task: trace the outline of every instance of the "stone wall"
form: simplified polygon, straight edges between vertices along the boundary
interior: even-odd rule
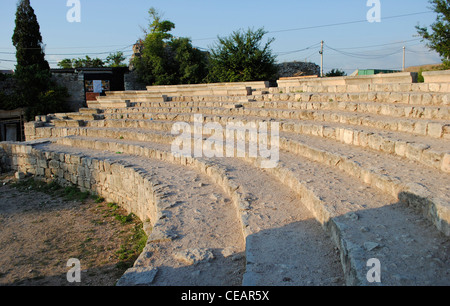
[[[445,70],[443,71],[431,71],[423,72],[422,74],[424,78],[424,82],[427,83],[447,83],[447,85],[450,81],[450,70]]]
[[[109,202],[113,202],[118,204],[129,212],[133,212],[145,223],[157,221],[157,200],[152,181],[148,178],[142,176],[140,172],[126,164],[103,159],[96,159],[84,156],[80,154],[49,152],[27,145],[16,143],[5,142],[0,144],[0,171],[18,171],[25,174],[34,175],[38,179],[49,181],[53,180],[62,185],[74,184],[79,187],[82,191],[89,190],[103,197]]]
[[[52,77],[54,81],[61,86],[66,87],[70,96],[67,100],[67,104],[70,111],[77,111],[81,108],[85,107],[85,105],[84,77],[83,73],[73,72],[67,72],[63,73],[53,73]]]

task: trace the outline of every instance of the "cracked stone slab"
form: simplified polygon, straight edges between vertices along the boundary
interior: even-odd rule
[[[137,267],[128,269],[125,273],[119,280],[116,285],[119,286],[144,286],[152,284],[158,270],[156,268],[148,267]]]

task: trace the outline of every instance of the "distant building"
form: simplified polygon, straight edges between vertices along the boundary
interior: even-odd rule
[[[350,75],[353,76],[370,75],[374,75],[379,74],[402,72],[398,70],[391,70],[373,69],[359,69],[357,70]]]
[[[70,96],[67,101],[70,111],[77,112],[79,109],[87,106],[87,101],[96,100],[96,96],[104,95],[106,91],[122,91],[125,89],[124,80],[124,75],[129,72],[129,67],[117,67],[113,68],[109,67],[107,68],[82,68],[60,69],[50,69],[54,80],[59,84],[66,87],[68,89]]]

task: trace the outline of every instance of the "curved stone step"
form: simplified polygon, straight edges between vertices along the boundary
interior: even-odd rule
[[[319,223],[315,221],[311,212],[296,202],[300,202],[293,191],[279,183],[273,182],[273,179],[257,169],[235,159],[213,159],[213,163],[227,169],[227,174],[238,187],[241,198],[240,207],[241,217],[245,226],[247,266],[243,285],[331,285],[340,284],[344,281],[341,268],[330,239],[326,237]],[[137,147],[152,149],[162,152],[161,146],[125,141],[117,141],[105,139],[94,139],[75,137],[68,137],[56,141],[58,143],[72,146],[76,148],[94,148],[99,151],[110,151],[121,150],[129,154],[153,155],[153,153],[146,153]],[[147,261],[143,260],[136,266],[146,266]]]
[[[267,101],[265,102],[278,101],[305,102],[328,102],[332,101],[343,102],[352,102],[367,101],[385,103],[394,103],[418,105],[425,105],[446,106],[450,105],[450,93],[446,92],[433,93],[427,92],[363,92],[323,93],[298,91],[294,93],[275,93],[256,95],[250,95],[246,97],[249,101]],[[219,102],[232,102],[238,100],[237,97],[223,96],[218,95],[214,96],[209,96],[203,95],[201,96],[172,96],[170,101],[183,102],[212,101]],[[147,106],[145,103],[136,105],[137,106]]]
[[[342,143],[395,155],[429,166],[444,172],[450,172],[450,142],[446,139],[436,139],[424,136],[414,135],[403,132],[397,132],[393,133],[375,128],[359,127],[355,127],[351,125],[332,123],[323,124],[312,121],[305,121],[286,120],[280,122],[280,131],[284,132],[315,136],[336,140]],[[87,124],[91,127],[120,127],[124,128],[131,127],[171,131],[173,123],[168,123],[165,121],[179,122],[193,122],[195,115],[187,114],[143,114],[126,114],[118,117],[130,118],[129,117],[136,119],[109,119],[105,121],[91,122]],[[265,120],[257,117],[213,116],[203,115],[205,122],[217,122],[224,125],[228,122],[232,122],[241,121],[245,123],[253,121],[258,122]],[[156,119],[148,120],[153,117]]]
[[[383,284],[440,284],[449,282],[445,264],[443,270],[441,263],[445,263],[448,257],[448,239],[432,229],[431,225],[418,215],[401,205],[395,204],[395,198],[384,196],[377,190],[360,183],[342,173],[331,168],[298,157],[289,153],[281,152],[281,166],[267,171],[276,177],[283,183],[297,192],[316,217],[330,232],[341,251],[341,258],[348,282],[355,284],[367,283],[365,278],[367,270],[364,266],[367,260],[374,257],[383,262],[382,266]],[[94,140],[84,139],[85,146],[91,146],[95,143],[102,142],[113,148],[120,147],[121,140]],[[155,145],[150,143],[125,142],[121,145],[137,152],[134,146],[149,148]],[[213,161],[229,165],[227,159],[220,159]],[[422,263],[419,267],[407,268],[418,261]],[[427,260],[430,256],[436,260]],[[443,249],[438,252],[439,246]],[[68,137],[65,141],[70,141]]]
[[[274,109],[297,110],[338,110],[362,113],[367,113],[401,118],[426,119],[439,119],[446,120],[450,119],[450,107],[446,106],[426,106],[420,105],[398,104],[377,103],[369,102],[289,102],[285,101],[259,102],[214,102],[203,101],[199,102],[160,102],[148,103],[147,107],[136,107],[132,106],[127,109],[108,110],[107,112],[151,112],[153,109],[166,107],[171,108],[180,107],[178,108],[197,107],[224,108],[237,108],[239,105],[245,108],[254,109]]]
[[[135,213],[145,222],[148,217],[152,225],[147,245],[132,269],[127,273],[133,273],[143,267],[157,272],[151,279],[141,279],[136,283],[126,275],[119,283],[123,285],[132,285],[141,284],[144,280],[146,285],[200,285],[233,286],[241,284],[244,265],[244,244],[240,222],[230,198],[206,175],[160,159],[142,157],[116,152],[98,151],[88,147],[58,145],[57,143],[44,142],[33,146],[32,150],[41,152],[37,165],[44,166],[36,168],[37,172],[42,168],[46,176],[80,185],[84,189],[93,189],[109,201],[115,201],[128,210]],[[145,181],[150,182],[150,194],[145,193]],[[191,260],[191,253],[199,256]],[[152,207],[152,197],[156,207]],[[82,164],[90,165],[86,169]],[[89,185],[85,185],[86,179]]]
[[[319,92],[328,93],[326,92],[334,93],[339,92],[343,93],[347,92],[408,92],[431,93],[440,93],[438,92],[446,93],[450,92],[450,87],[448,83],[442,82],[434,82],[430,83],[398,83],[376,84],[363,84],[341,85],[307,84],[296,86],[269,88],[270,93],[280,93],[280,91],[287,92],[297,92],[301,91],[306,92]]]
[[[394,103],[420,105],[428,105],[445,106],[450,104],[450,93],[410,92],[356,92],[330,93],[302,92],[301,91],[294,93],[277,93],[265,95],[259,95],[249,96],[249,99],[252,99],[256,101],[285,101],[308,102],[328,102],[332,101],[343,102],[351,102],[366,101],[386,103]],[[192,101],[188,99],[183,99],[186,101]]]
[[[361,148],[357,148],[317,137],[287,133],[280,133],[280,148],[317,162],[336,167],[342,171],[396,198],[405,204],[410,205],[421,211],[443,232],[450,236],[450,205],[448,201],[450,197],[450,176],[437,172],[431,169],[403,159],[383,153],[373,154]],[[161,132],[130,129],[98,129],[90,128],[81,133],[73,130],[73,134],[83,135],[95,138],[109,137],[109,138],[167,143],[171,143],[177,138],[168,131]],[[205,141],[210,135],[203,135]]]
[[[401,132],[441,139],[450,139],[450,123],[446,120],[436,120],[401,118],[393,118],[388,116],[368,114],[357,114],[352,112],[336,111],[330,111],[300,110],[300,111],[276,109],[250,109],[246,108],[228,109],[223,109],[200,107],[193,107],[191,108],[157,108],[150,112],[140,112],[105,114],[105,119],[121,119],[125,118],[134,119],[144,119],[153,117],[156,119],[175,114],[182,116],[188,114],[199,114],[222,117],[244,116],[248,118],[269,118],[280,121],[289,120],[308,120],[317,122],[321,122],[345,124],[361,127],[372,127],[393,132]]]

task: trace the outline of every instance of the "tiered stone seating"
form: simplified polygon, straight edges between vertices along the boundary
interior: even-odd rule
[[[228,83],[216,83],[204,84],[182,85],[172,85],[148,86],[146,91],[128,91],[106,92],[106,96],[98,96],[96,101],[88,101],[88,107],[92,108],[106,109],[113,108],[120,108],[132,106],[142,106],[147,103],[169,101],[183,97],[191,97],[196,96],[209,97],[213,96],[217,97],[230,96],[242,98],[254,94],[261,94],[266,93],[269,86],[269,82],[258,82]]]
[[[148,226],[149,242],[134,267],[123,276],[118,284],[177,285],[231,284],[256,285],[367,285],[368,259],[375,258],[380,261],[382,285],[445,285],[450,283],[450,241],[450,120],[448,83],[412,83],[414,79],[403,74],[389,76],[389,81],[383,81],[381,77],[356,79],[336,78],[315,79],[309,83],[266,88],[243,98],[225,94],[196,94],[201,85],[191,86],[180,96],[159,88],[157,93],[171,98],[164,101],[134,101],[123,93],[116,93],[130,102],[119,107],[100,110],[88,108],[73,114],[55,114],[41,117],[26,126],[27,144],[1,144],[3,166],[44,177],[52,177],[90,189],[136,213]],[[201,114],[201,124],[216,123],[224,127],[231,122],[279,122],[279,164],[273,168],[261,169],[261,159],[247,155],[235,158],[179,156],[172,151],[172,144],[181,136],[171,133],[175,123],[182,122],[193,129],[199,124],[197,114]],[[200,138],[206,142],[212,136],[210,131]]]

